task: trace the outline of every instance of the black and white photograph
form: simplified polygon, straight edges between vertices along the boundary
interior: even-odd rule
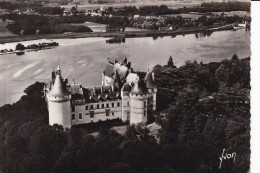
[[[252,16],[250,0],[0,0],[0,173],[255,173],[251,168],[251,68],[251,40]]]

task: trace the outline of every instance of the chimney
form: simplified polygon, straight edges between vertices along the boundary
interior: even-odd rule
[[[52,78],[50,79],[54,80],[56,75],[55,74],[54,70],[52,73]]]
[[[95,95],[96,94],[95,87],[94,85],[93,87],[93,95]]]
[[[112,92],[114,92],[114,85],[110,86],[112,87],[111,90],[112,88]]]
[[[65,85],[69,84],[68,83],[68,78],[65,78],[64,81]]]
[[[125,56],[124,60],[124,64],[127,64],[127,58]]]
[[[132,68],[131,67],[131,62],[128,62],[127,65],[128,69]]]
[[[118,63],[118,60],[115,60],[115,64]]]

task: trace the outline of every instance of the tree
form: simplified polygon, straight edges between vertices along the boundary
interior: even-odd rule
[[[238,57],[236,53],[232,56],[232,61],[238,60]]]
[[[25,48],[25,46],[23,44],[19,43],[16,45],[16,50],[24,50]]]
[[[168,67],[176,68],[176,66],[174,65],[172,56],[170,56],[168,60]]]

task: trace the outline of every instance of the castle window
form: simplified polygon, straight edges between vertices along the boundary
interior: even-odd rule
[[[72,114],[72,120],[75,120],[75,114]]]
[[[106,109],[106,116],[109,116],[109,109]]]
[[[99,104],[97,104],[97,109],[99,109]]]
[[[112,112],[112,115],[114,115],[114,112]]]
[[[109,103],[107,103],[106,107],[109,108]]]
[[[75,112],[75,106],[72,106],[72,112]]]
[[[112,103],[112,107],[114,107],[114,103]]]
[[[94,111],[92,109],[90,112],[90,118],[94,118]]]
[[[85,110],[88,110],[88,106],[85,106]]]
[[[93,105],[91,105],[91,109],[93,109]]]
[[[82,119],[82,113],[79,113],[79,119]]]
[[[117,104],[118,108],[120,106],[120,102],[118,102]]]
[[[106,107],[104,106],[106,105],[102,104],[102,108]]]

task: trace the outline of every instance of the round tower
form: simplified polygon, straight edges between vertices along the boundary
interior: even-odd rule
[[[145,91],[144,86],[140,81],[139,81],[135,83],[131,91],[130,92],[130,124],[145,123],[147,122],[147,105],[148,93]]]
[[[144,82],[145,80],[146,87],[148,91],[149,95],[148,93],[148,103],[149,101],[148,105],[153,109],[151,110],[156,110],[156,98],[157,90],[157,86],[155,85],[154,74],[153,72],[149,72],[149,70],[148,70],[145,77]]]
[[[121,89],[122,106],[122,121],[125,122],[130,120],[130,98],[129,94],[130,96],[131,86],[129,84],[125,83]]]
[[[53,86],[52,86],[50,91],[47,94],[48,103],[49,117],[49,125],[58,124],[59,124],[66,128],[70,128],[71,126],[71,104],[70,99],[71,101],[71,95],[69,91],[67,90],[63,80],[62,80],[60,67],[58,66]]]

